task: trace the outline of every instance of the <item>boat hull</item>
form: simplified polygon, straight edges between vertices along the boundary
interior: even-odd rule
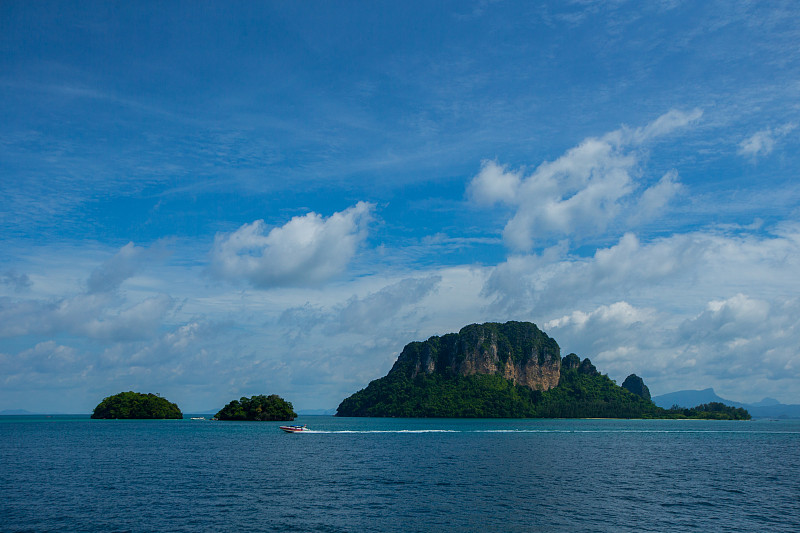
[[[304,426],[280,426],[280,429],[288,433],[297,433],[305,431],[308,431],[306,427]]]

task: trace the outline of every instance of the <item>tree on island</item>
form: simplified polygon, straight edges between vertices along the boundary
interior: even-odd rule
[[[268,396],[262,395],[256,395],[251,398],[243,397],[239,400],[234,400],[229,403],[214,416],[219,420],[248,421],[292,421],[298,416],[293,410],[292,403],[286,401],[277,395],[273,394]]]
[[[96,406],[90,418],[95,419],[182,419],[183,415],[177,405],[156,394],[149,393],[147,394],[128,391],[104,398],[102,402]]]
[[[702,404],[692,408],[683,408],[678,406],[674,406],[668,410],[664,410],[665,418],[670,418],[683,419],[681,418],[694,419],[725,420],[750,420],[751,416],[746,409],[729,406],[719,402],[711,402],[706,404]]]

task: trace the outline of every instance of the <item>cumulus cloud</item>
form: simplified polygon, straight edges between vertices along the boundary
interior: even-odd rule
[[[100,339],[120,341],[146,338],[155,332],[177,303],[167,295],[157,295],[131,305],[106,295],[79,294],[53,301],[40,300],[13,301],[6,299],[0,302],[0,337],[10,337],[30,335],[55,335],[68,334],[93,339]]]
[[[678,175],[676,171],[672,170],[664,175],[656,184],[644,190],[629,219],[630,225],[636,225],[655,218],[662,213],[664,209],[671,199],[677,196],[684,187],[678,180]]]
[[[352,297],[342,308],[337,310],[336,317],[333,322],[336,328],[340,327],[350,330],[369,331],[376,324],[389,319],[408,306],[412,306],[432,292],[441,280],[441,276],[429,276],[424,278],[416,278],[406,279],[377,291],[362,298]]]
[[[268,230],[264,221],[260,220],[244,225],[233,233],[217,235],[211,253],[211,271],[220,278],[231,281],[246,281],[257,287],[296,286],[310,286],[317,285],[340,274],[344,271],[367,236],[367,226],[371,219],[373,204],[360,202],[354,206],[325,218],[314,212],[293,218],[283,226]]]
[[[33,284],[27,274],[20,274],[13,270],[9,270],[0,274],[0,284],[2,284],[11,287],[14,292],[22,292],[30,288]]]
[[[598,249],[592,257],[571,256],[563,246],[551,248],[539,255],[513,256],[495,268],[484,285],[484,295],[494,300],[489,308],[499,315],[532,317],[567,350],[590,358],[618,381],[633,371],[646,378],[656,394],[681,389],[715,387],[732,398],[755,401],[768,394],[791,400],[784,387],[793,387],[800,374],[800,300],[793,295],[800,294],[800,228],[789,223],[769,231],[748,232],[744,227],[725,232],[698,231],[644,242],[630,232],[610,247]]]
[[[620,382],[629,372],[643,376],[655,394],[684,389],[699,389],[712,386],[724,397],[754,402],[767,394],[786,399],[786,387],[800,377],[800,357],[795,349],[800,341],[800,302],[795,298],[775,297],[769,300],[738,293],[726,299],[708,301],[699,312],[680,321],[677,315],[633,306],[627,302],[603,305],[589,311],[578,311],[550,321],[544,327],[557,338],[563,349],[590,357],[598,366]]]
[[[774,149],[777,143],[794,130],[798,125],[794,123],[788,123],[776,128],[767,128],[756,133],[740,142],[737,153],[743,156],[752,158],[754,160],[761,156],[765,156],[771,153]]]
[[[25,373],[30,372],[42,374],[51,373],[74,372],[80,370],[80,366],[84,363],[76,350],[70,347],[61,345],[51,340],[38,343],[33,347],[22,351],[13,357],[7,354],[0,354],[0,361],[4,370],[6,384],[10,384],[18,373]]]
[[[408,278],[386,286],[379,290],[362,297],[352,296],[345,302],[326,309],[309,305],[287,309],[280,317],[279,322],[283,325],[296,327],[303,331],[309,331],[315,327],[324,325],[324,331],[328,334],[355,333],[366,333],[375,331],[376,326],[394,318],[399,314],[406,312],[435,290],[442,280],[441,276],[434,275],[421,278]]]
[[[32,335],[71,335],[84,338],[120,341],[146,338],[158,330],[162,322],[176,306],[176,300],[164,294],[157,294],[132,303],[127,296],[118,290],[123,282],[139,272],[151,259],[164,256],[165,252],[160,246],[149,248],[138,247],[130,242],[117,251],[111,258],[93,270],[85,282],[85,290],[56,298],[32,298],[22,299],[0,298],[0,337],[10,337]]]
[[[513,205],[523,178],[522,171],[510,171],[507,166],[501,166],[495,161],[484,161],[478,175],[470,182],[467,192],[469,198],[476,203],[483,205],[492,205],[499,202]]]
[[[683,322],[678,329],[679,339],[686,343],[686,352],[703,363],[704,371],[714,375],[730,378],[754,377],[761,376],[770,380],[795,379],[800,377],[800,356],[797,352],[797,347],[800,342],[800,302],[797,298],[773,297],[768,299],[740,293],[728,298],[710,301],[701,313]]]
[[[103,342],[99,352],[94,344],[79,343],[74,347],[53,340],[41,342],[30,348],[13,353],[0,353],[0,401],[9,400],[3,395],[13,390],[42,391],[36,395],[49,399],[38,406],[33,398],[25,407],[34,409],[51,408],[56,404],[61,411],[84,412],[108,394],[122,390],[138,390],[162,393],[183,408],[187,407],[185,400],[199,390],[203,391],[200,396],[207,397],[210,391],[225,395],[219,398],[219,408],[229,399],[225,384],[233,380],[244,382],[260,382],[256,390],[262,390],[266,363],[254,357],[252,353],[243,353],[230,346],[230,336],[226,334],[226,328],[218,323],[203,321],[189,321],[135,342]],[[214,402],[197,401],[188,408],[214,408]],[[75,342],[71,337],[67,344]],[[63,390],[70,390],[66,396]]]
[[[713,300],[708,303],[706,309],[697,316],[685,322],[681,329],[682,336],[692,342],[705,341],[709,339],[727,341],[736,344],[740,336],[751,338],[756,337],[769,313],[770,307],[769,303],[760,299],[754,299],[740,293],[724,300]]]
[[[90,319],[78,326],[88,337],[118,341],[148,338],[157,331],[167,313],[174,307],[175,303],[171,297],[163,294],[148,298],[129,307],[112,313],[105,313],[101,316]]]
[[[590,311],[576,310],[564,316],[547,321],[543,328],[556,338],[564,351],[577,353],[582,357],[588,357],[604,371],[611,375],[624,377],[631,372],[648,375],[654,366],[654,347],[661,348],[663,339],[655,344],[653,331],[658,329],[662,317],[654,309],[637,307],[626,301],[618,301],[613,303],[601,305]]]
[[[554,247],[540,254],[512,256],[493,270],[483,289],[485,295],[494,300],[493,307],[502,312],[521,312],[558,313],[575,308],[588,301],[607,303],[609,299],[636,297],[640,301],[652,301],[674,308],[699,297],[711,300],[721,291],[737,293],[748,287],[757,287],[776,295],[800,289],[800,281],[794,273],[800,270],[800,229],[787,226],[766,235],[745,233],[692,232],[643,242],[633,233],[627,233],[610,247],[598,249],[592,257],[571,257],[564,246]]]
[[[91,294],[96,293],[109,292],[118,289],[123,282],[138,272],[149,260],[163,256],[165,252],[159,245],[151,248],[137,247],[132,241],[124,246],[110,259],[95,269],[90,275],[87,281],[87,292]]]
[[[634,211],[638,214],[628,222],[636,222],[645,217],[653,217],[680,189],[676,172],[667,173],[654,187],[642,189],[639,168],[641,156],[637,151],[649,141],[672,132],[699,119],[702,114],[698,109],[688,113],[672,110],[645,127],[633,129],[624,127],[598,138],[588,138],[554,161],[544,162],[529,175],[524,176],[522,171],[513,171],[492,161],[484,162],[480,172],[470,183],[467,192],[472,201],[481,205],[505,204],[515,209],[515,213],[505,226],[503,236],[508,246],[517,251],[528,251],[539,241],[552,236],[572,236],[579,232],[583,234],[596,234],[604,230],[624,212]]]
[[[145,343],[129,344],[115,344],[104,351],[100,363],[107,368],[129,370],[138,368],[142,372],[156,371],[162,374],[168,373],[172,375],[188,373],[194,364],[207,367],[216,366],[219,360],[210,356],[214,333],[219,329],[218,325],[195,321],[191,321],[177,326],[162,334],[151,336]]]
[[[622,301],[607,305],[602,305],[589,313],[577,310],[568,315],[549,321],[543,326],[547,329],[554,328],[561,328],[569,326],[580,330],[597,326],[601,327],[611,323],[629,326],[634,324],[648,321],[652,315],[652,310],[637,309],[626,302]]]

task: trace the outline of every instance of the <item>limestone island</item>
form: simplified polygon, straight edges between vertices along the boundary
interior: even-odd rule
[[[426,341],[407,344],[388,374],[342,401],[335,416],[346,417],[531,418],[651,418],[748,420],[751,416],[745,409],[730,407],[720,403],[704,404],[691,409],[658,407],[651,401],[649,391],[641,378],[632,373],[620,387],[606,375],[599,372],[587,357],[582,360],[573,353],[561,358],[559,345],[532,322],[513,322],[472,324],[455,333],[431,337]]]
[[[214,416],[217,420],[244,421],[292,421],[298,416],[293,410],[292,404],[286,401],[277,395],[273,394],[268,396],[260,395],[253,396],[252,398],[243,397],[239,400],[234,400],[230,402]]]
[[[183,415],[177,405],[156,394],[150,393],[146,394],[129,391],[104,398],[95,408],[90,418],[95,419],[182,419]]]

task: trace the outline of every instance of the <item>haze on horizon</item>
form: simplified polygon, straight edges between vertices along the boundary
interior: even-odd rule
[[[710,2],[388,2],[377,5],[312,2],[249,3],[197,2],[76,3],[11,1],[0,4],[0,410],[88,412],[104,397],[126,390],[159,393],[188,412],[220,407],[236,397],[277,393],[301,409],[330,408],[388,371],[405,344],[485,321],[532,320],[567,352],[586,357],[620,384],[630,372],[642,376],[653,395],[711,387],[722,397],[752,403],[766,396],[800,404],[800,58],[800,13],[792,3]]]

